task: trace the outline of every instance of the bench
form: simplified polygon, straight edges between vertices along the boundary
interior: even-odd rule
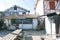
[[[19,29],[16,30],[11,33],[10,33],[1,39],[4,40],[16,40],[17,36],[21,33],[19,32],[22,32],[22,28],[21,30]]]

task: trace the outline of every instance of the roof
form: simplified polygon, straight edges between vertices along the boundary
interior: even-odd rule
[[[16,5],[13,6],[5,10],[4,12],[6,12],[10,10],[15,7],[16,7],[27,12],[31,12],[29,10]]]
[[[20,18],[18,19],[29,18],[35,18],[33,19],[38,18],[38,15],[32,14],[28,14],[26,15],[16,15],[6,16],[3,18],[8,19],[13,19]]]

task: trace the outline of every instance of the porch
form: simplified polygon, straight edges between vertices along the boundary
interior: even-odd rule
[[[10,15],[10,16],[6,16],[4,18],[5,21],[4,22],[6,24],[6,26],[11,28],[11,27],[15,29],[19,28],[18,29],[36,29],[37,28],[38,20],[37,19],[38,18],[38,15],[31,15],[29,14],[29,15],[27,14],[27,15]],[[14,26],[16,26],[14,27]],[[12,26],[13,26],[13,27]]]

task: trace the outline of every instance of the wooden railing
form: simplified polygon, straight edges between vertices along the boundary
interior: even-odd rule
[[[16,40],[17,36],[23,31],[19,29],[16,30],[11,33],[10,33],[1,39],[4,40]]]

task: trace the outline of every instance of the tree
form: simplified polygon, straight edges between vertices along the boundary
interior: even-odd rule
[[[0,29],[1,29],[4,23],[1,19],[0,24]]]

